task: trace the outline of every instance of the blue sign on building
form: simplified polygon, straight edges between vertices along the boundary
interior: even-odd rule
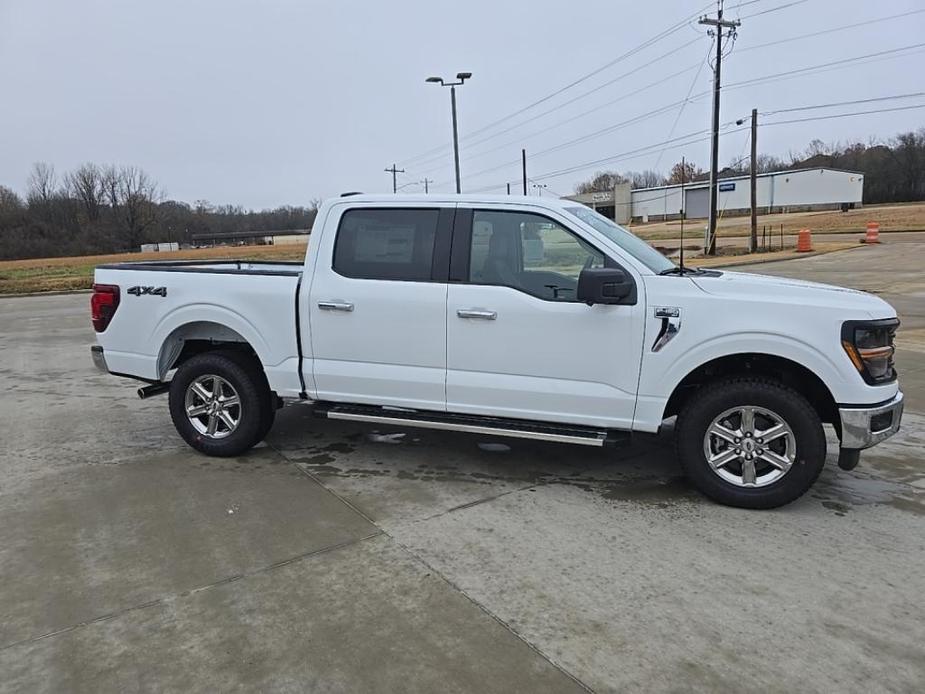
[[[734,191],[736,186],[734,182],[728,183],[720,183],[718,187],[719,192],[723,192]]]

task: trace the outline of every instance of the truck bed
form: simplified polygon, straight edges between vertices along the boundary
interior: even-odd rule
[[[97,269],[116,270],[142,270],[164,272],[198,272],[228,274],[279,275],[300,276],[304,264],[300,261],[253,261],[229,259],[227,260],[199,261],[195,260],[153,261],[129,262],[99,265]]]
[[[167,368],[187,340],[244,342],[258,355],[273,389],[282,396],[297,397],[301,391],[298,302],[303,263],[215,260],[211,261],[151,261],[102,265],[96,268],[95,283],[119,287],[119,304],[107,329],[97,335],[98,344],[103,348],[110,372],[151,381],[164,381]]]

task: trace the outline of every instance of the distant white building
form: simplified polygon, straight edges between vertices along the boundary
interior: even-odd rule
[[[160,242],[158,243],[141,244],[140,249],[141,252],[162,252],[175,251],[179,250],[179,244],[176,242]]]
[[[863,173],[826,168],[812,168],[759,174],[756,181],[758,210],[760,214],[828,209],[852,208],[861,206],[863,195]],[[618,222],[637,221],[643,222],[679,218],[683,208],[688,219],[707,218],[709,213],[709,180],[684,185],[682,202],[682,186],[674,185],[632,190],[628,202],[624,186],[618,186],[613,193],[604,192],[566,197],[588,205]],[[719,194],[717,207],[725,215],[745,214],[750,211],[750,194],[749,175],[719,179],[718,184]]]

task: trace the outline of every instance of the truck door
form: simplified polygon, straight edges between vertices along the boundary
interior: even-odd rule
[[[447,312],[447,410],[457,412],[628,429],[633,423],[644,328],[644,301],[640,279],[635,277],[640,294],[636,305],[587,305],[576,300],[577,278],[584,267],[604,267],[605,255],[568,226],[567,218],[547,210],[500,208],[466,209],[460,204],[456,215]]]
[[[320,400],[400,406],[441,411],[445,409],[446,337],[446,301],[450,238],[454,210],[445,206],[377,204],[346,204],[331,209],[319,244],[309,295],[311,356],[316,398]]]

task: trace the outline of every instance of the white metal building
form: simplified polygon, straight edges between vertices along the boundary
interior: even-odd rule
[[[757,203],[760,214],[824,209],[853,208],[861,205],[863,194],[863,173],[825,168],[810,168],[761,174],[757,176]],[[682,186],[675,185],[632,190],[629,203],[619,201],[620,195],[602,199],[607,193],[570,196],[569,199],[593,205],[601,212],[619,221],[625,221],[628,217],[635,221],[653,221],[679,217],[683,207],[688,219],[707,218],[709,210],[709,181],[685,184],[682,204]],[[750,210],[750,194],[749,175],[719,179],[718,209],[726,215],[744,214]],[[631,212],[628,216],[625,210],[617,207],[630,205]],[[590,195],[597,196],[592,202]]]

